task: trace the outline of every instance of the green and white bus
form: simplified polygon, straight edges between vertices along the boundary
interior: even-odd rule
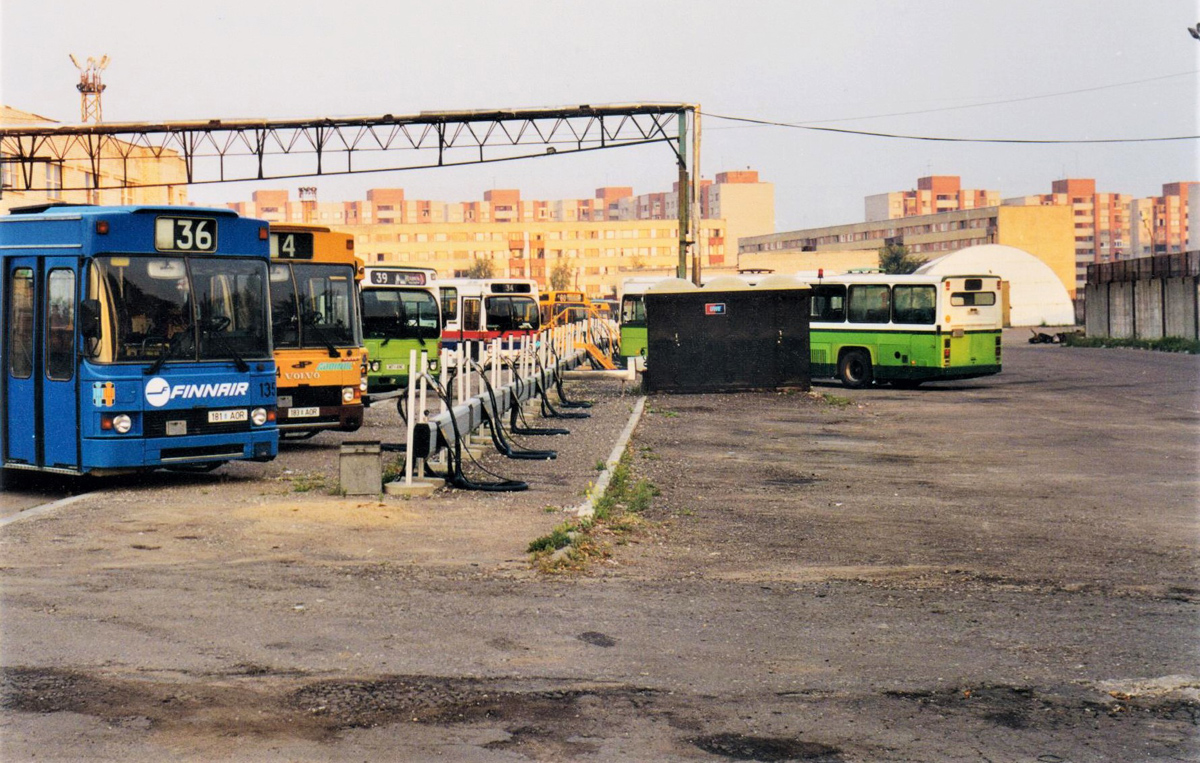
[[[656,283],[665,280],[665,277],[632,277],[622,282],[619,317],[619,341],[618,366],[625,368],[628,360],[633,357],[637,371],[645,371],[647,344],[647,329],[644,296],[647,289]]]
[[[426,352],[432,365],[439,357],[442,326],[435,270],[425,268],[384,266],[368,266],[363,269],[360,287],[363,321],[363,333],[367,354],[367,392],[369,396],[400,389],[408,385],[410,351]]]
[[[939,276],[874,274],[833,276],[813,280],[811,319],[811,377],[836,377],[848,388],[863,388],[875,382],[888,382],[897,387],[914,387],[926,381],[964,379],[999,373],[1001,369],[1001,337],[1002,321],[1001,278],[991,275]]]

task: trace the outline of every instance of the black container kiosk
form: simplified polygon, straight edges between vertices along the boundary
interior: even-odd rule
[[[735,276],[718,277],[701,289],[682,279],[668,279],[646,290],[647,356],[645,383],[647,392],[719,392],[757,389],[810,388],[809,319],[811,288],[794,276],[770,275],[754,286]]]

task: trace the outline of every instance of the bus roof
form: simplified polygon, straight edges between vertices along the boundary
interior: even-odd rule
[[[48,217],[68,216],[73,217],[89,216],[89,217],[113,214],[162,213],[179,215],[194,214],[202,214],[207,216],[240,217],[234,210],[226,208],[188,207],[173,205],[100,205],[59,203],[51,203],[15,207],[9,210],[6,217],[20,219],[32,215],[44,215]],[[0,216],[0,221],[7,219]]]
[[[317,232],[330,233],[334,232],[330,227],[320,225],[303,223],[279,223],[269,222],[270,231],[295,232]]]
[[[803,276],[811,285],[815,286],[825,283],[850,284],[935,284],[954,279],[972,278],[1000,280],[1000,276],[993,274],[958,274],[948,275],[860,273],[856,274],[826,275],[822,278],[818,278],[806,271]]]

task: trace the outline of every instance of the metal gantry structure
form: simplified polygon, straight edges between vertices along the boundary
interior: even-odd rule
[[[0,126],[0,163],[4,167],[5,191],[40,191],[38,167],[72,162],[90,167],[86,187],[60,186],[58,191],[87,191],[149,185],[130,179],[130,163],[152,160],[183,162],[186,185],[414,170],[518,160],[659,143],[671,147],[679,170],[679,277],[687,277],[687,254],[698,234],[699,105],[679,103],[653,103],[518,109],[423,112],[416,114],[282,120],[256,119],[182,121],[178,122]],[[690,127],[693,137],[689,151],[687,138]]]

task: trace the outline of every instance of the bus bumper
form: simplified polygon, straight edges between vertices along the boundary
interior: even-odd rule
[[[97,471],[151,469],[171,466],[218,461],[241,460],[269,461],[278,454],[278,431],[272,428],[248,432],[236,438],[226,436],[208,435],[150,438],[84,438],[81,443],[81,472]]]

